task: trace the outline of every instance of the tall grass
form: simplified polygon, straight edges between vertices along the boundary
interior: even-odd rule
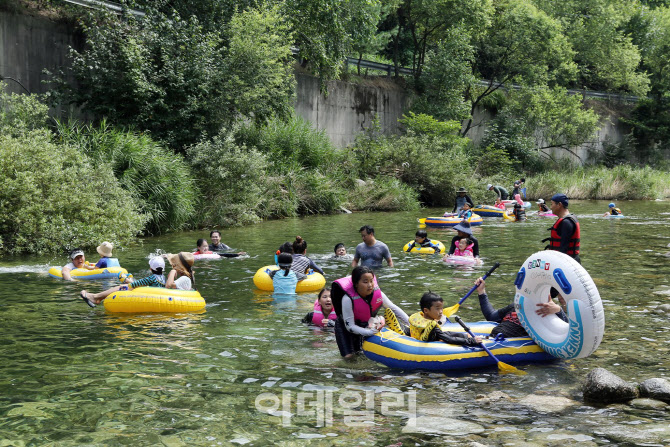
[[[659,199],[670,197],[670,173],[656,170],[649,167],[633,167],[629,165],[619,165],[613,168],[600,167],[581,167],[566,171],[550,171],[526,178],[526,184],[528,188],[529,198],[547,198],[558,192],[562,192],[574,199]]]
[[[103,120],[98,126],[69,121],[57,123],[57,134],[63,143],[76,146],[99,164],[109,164],[120,184],[139,205],[142,212],[148,216],[146,230],[154,234],[169,230],[177,230],[185,227],[193,217],[198,191],[189,166],[180,155],[173,153],[169,148],[163,147],[146,134],[111,127]]]

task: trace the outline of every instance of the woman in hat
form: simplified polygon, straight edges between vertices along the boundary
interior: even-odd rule
[[[171,272],[168,275],[165,285],[166,288],[185,290],[192,290],[195,286],[195,281],[192,267],[195,259],[192,253],[185,252],[181,252],[177,254],[167,254],[166,256],[172,268]]]
[[[457,192],[455,200],[455,204],[452,213],[458,213],[462,209],[464,204],[467,203],[470,205],[470,209],[474,207],[474,203],[467,193],[467,191],[464,187],[460,187]]]
[[[458,245],[459,239],[468,238],[472,243],[472,252],[476,260],[479,260],[479,251],[478,240],[473,235],[470,223],[466,221],[463,221],[452,228],[457,231],[457,235],[452,238],[447,256],[447,257],[453,255]]]

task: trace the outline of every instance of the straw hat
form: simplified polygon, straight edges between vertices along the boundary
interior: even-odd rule
[[[111,257],[113,248],[113,244],[109,242],[105,241],[100,245],[96,249],[98,253],[99,254],[104,257]]]
[[[173,268],[179,269],[185,272],[190,276],[192,275],[192,267],[194,263],[194,257],[192,253],[186,252],[181,252],[177,254],[168,254],[167,257],[169,262]]]

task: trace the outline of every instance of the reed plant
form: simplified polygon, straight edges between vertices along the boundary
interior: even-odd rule
[[[120,184],[127,192],[130,197],[139,204],[141,212],[148,216],[145,230],[152,234],[181,229],[190,224],[194,213],[198,191],[189,166],[182,157],[152,139],[149,135],[113,127],[104,120],[97,125],[80,123],[73,121],[56,123],[57,135],[64,144],[74,145],[94,160],[96,164],[109,164]]]
[[[613,168],[608,168],[603,166],[589,167],[576,167],[568,170],[548,171],[535,175],[526,177],[526,184],[528,188],[529,198],[547,198],[558,192],[564,193],[573,199],[602,199],[606,200],[625,199],[662,199],[670,196],[670,173],[653,169],[647,166],[643,167],[636,167],[628,165],[619,165]]]

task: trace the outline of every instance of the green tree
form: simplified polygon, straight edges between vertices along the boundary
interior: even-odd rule
[[[230,43],[224,47],[224,37],[220,31],[206,31],[194,16],[184,19],[177,15],[166,16],[158,12],[150,12],[143,20],[122,22],[111,16],[96,19],[84,27],[88,45],[82,53],[73,51],[72,70],[77,86],[64,89],[65,98],[98,118],[107,117],[111,123],[150,131],[155,138],[178,150],[198,141],[205,135],[216,135],[222,126],[228,125],[241,117],[262,120],[274,115],[287,116],[295,82],[290,67],[291,61],[289,48],[291,37],[282,24],[276,7],[262,10],[246,10],[234,15],[224,33]]]
[[[536,143],[536,149],[541,152],[546,149],[560,149],[577,156],[571,149],[575,147],[581,145],[591,139],[598,128],[599,117],[593,110],[584,108],[581,95],[571,95],[562,87],[550,88],[538,86],[520,90],[511,95],[508,103],[504,108],[501,115],[505,120],[514,117],[511,123],[522,124],[516,128],[518,136],[533,135]],[[493,143],[498,147],[510,150],[504,145],[497,145],[494,139]]]
[[[347,58],[356,48],[360,49],[370,43],[377,30],[381,12],[379,0],[284,0],[283,5],[283,14],[290,23],[296,37],[295,41],[299,51],[299,55],[309,63],[313,72],[323,80],[337,79]]]
[[[459,27],[471,34],[476,35],[490,25],[493,13],[492,0],[404,0],[399,12],[401,16],[402,26],[406,28],[412,39],[412,67],[415,72],[415,78],[419,79],[423,72],[427,53],[435,47],[436,43],[445,39],[447,31],[453,27]]]
[[[558,2],[547,0],[536,0],[540,7],[560,21],[576,53],[574,59],[579,68],[578,86],[598,90],[625,90],[637,95],[645,95],[650,87],[647,74],[640,70],[641,55],[639,50],[625,30],[626,25],[634,13],[633,2],[626,0],[569,0]]]
[[[471,116],[478,105],[506,83],[517,83],[527,85],[542,85],[548,83],[564,82],[573,78],[576,72],[576,65],[571,61],[574,53],[567,39],[563,34],[560,23],[537,8],[529,0],[504,0],[497,3],[493,23],[486,33],[476,38],[476,56],[473,70],[475,75],[487,80],[485,85],[473,88],[467,94],[471,107]],[[465,136],[472,125],[471,117],[462,128],[461,134]]]
[[[472,70],[472,66],[474,59],[474,49],[470,42],[470,35],[463,28],[452,28],[446,32],[444,40],[438,42],[435,49],[428,52],[426,64],[426,70],[418,84],[421,94],[412,107],[415,111],[433,116],[440,120],[461,119],[469,118],[470,106],[465,100],[465,94],[473,85],[475,80]]]

